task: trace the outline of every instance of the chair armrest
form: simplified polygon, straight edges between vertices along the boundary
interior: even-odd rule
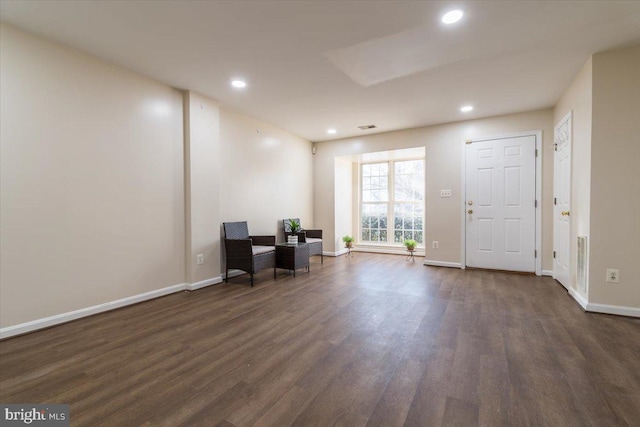
[[[275,246],[276,242],[276,236],[274,235],[272,236],[250,236],[250,239],[253,241],[253,245],[262,246]]]
[[[252,253],[252,243],[251,239],[225,239],[225,249],[227,258],[251,258],[253,254]]]
[[[322,239],[323,230],[312,230],[306,229],[305,231],[307,235],[307,237],[314,238],[318,238]]]

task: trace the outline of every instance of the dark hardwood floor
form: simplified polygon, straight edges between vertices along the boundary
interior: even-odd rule
[[[459,425],[640,426],[640,323],[638,319],[584,313],[560,285],[550,278],[514,274],[429,267],[405,262],[405,257],[357,253],[351,258],[312,258],[310,274],[300,271],[295,279],[280,269],[274,282],[271,269],[257,274],[253,290],[246,275],[234,278],[228,284],[173,295],[0,342],[0,401],[4,403],[70,403],[72,425],[103,426],[167,425],[204,426],[401,426]]]

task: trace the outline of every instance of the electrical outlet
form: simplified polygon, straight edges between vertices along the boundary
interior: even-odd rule
[[[202,254],[198,254],[197,257],[197,264],[200,265],[204,263],[204,255]]]
[[[450,189],[444,189],[446,190],[441,190],[441,198],[450,198],[452,195],[452,190]]]
[[[619,269],[613,269],[609,268],[607,269],[606,270],[606,282],[611,283],[619,283],[619,276],[620,274]]]
[[[432,244],[432,248],[434,249],[438,249],[439,247],[439,242],[437,241],[433,241]]]

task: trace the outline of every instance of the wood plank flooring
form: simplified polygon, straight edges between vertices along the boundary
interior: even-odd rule
[[[584,313],[559,284],[549,278],[485,271],[472,271],[422,266],[420,260],[408,264],[403,256],[356,253],[351,259],[325,257],[324,266],[313,256],[310,274],[300,271],[296,279],[279,269],[276,281],[269,269],[255,276],[255,288],[249,288],[249,276],[234,277],[230,283],[172,295],[0,342],[0,401],[4,403],[70,403],[72,426],[288,426],[466,426],[535,425],[558,426],[640,426],[640,323],[638,319]]]

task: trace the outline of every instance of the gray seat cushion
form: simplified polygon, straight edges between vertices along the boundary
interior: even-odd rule
[[[321,243],[322,241],[322,239],[318,238],[313,238],[307,237],[306,240],[306,242],[310,244],[315,243]]]
[[[254,256],[257,255],[275,251],[275,247],[271,246],[252,246],[252,252]]]

